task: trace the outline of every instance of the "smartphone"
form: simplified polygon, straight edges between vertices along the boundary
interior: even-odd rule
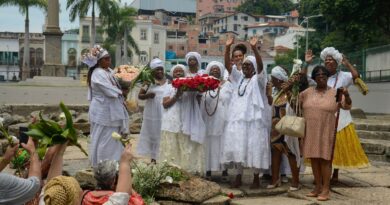
[[[28,127],[19,127],[19,146],[22,147],[21,144],[23,143],[27,144],[29,136],[24,133],[28,131]]]
[[[343,92],[343,88],[338,88],[337,91],[335,98],[336,96],[336,102],[340,102],[341,100],[341,95]]]

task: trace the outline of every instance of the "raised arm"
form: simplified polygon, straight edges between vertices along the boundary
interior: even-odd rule
[[[257,36],[252,36],[250,40],[250,45],[254,53],[254,55],[256,59],[257,66],[256,70],[257,68],[257,73],[260,74],[263,70],[263,63],[262,59],[260,55],[260,53],[257,48],[258,39]]]
[[[66,143],[54,146],[59,146],[54,150],[57,150],[57,152],[55,153],[51,163],[47,178],[47,181],[55,177],[62,175],[63,165],[63,156],[69,142],[68,140]]]
[[[147,93],[148,88],[143,88],[146,86],[142,86],[142,87],[139,92],[138,97],[141,100],[145,100],[150,98],[154,98],[155,96],[155,94],[150,92],[151,93]],[[149,86],[148,84],[147,86]]]
[[[357,70],[349,61],[345,55],[343,55],[343,57],[342,64],[351,72],[353,80],[357,79],[358,77],[359,79],[359,74]]]
[[[133,155],[131,149],[131,144],[129,143],[125,148],[122,154],[120,161],[118,179],[117,187],[116,188],[116,192],[129,193],[127,194],[131,195],[132,189],[131,167],[130,164],[133,158]]]
[[[308,72],[308,66],[314,61],[312,60],[316,57],[313,54],[311,49],[308,49],[305,54],[305,62],[302,68],[301,73],[305,74],[306,76]]]
[[[225,66],[229,73],[230,75],[232,67],[231,62],[230,53],[231,47],[234,42],[234,37],[233,37],[229,35],[227,37],[225,49],[224,60]]]
[[[30,136],[27,144],[22,143],[23,148],[25,148],[30,155],[30,160],[29,175],[28,175],[29,177],[34,176],[39,177],[37,178],[41,179],[41,162],[39,158],[38,154],[36,151],[36,146],[37,142],[34,141]]]

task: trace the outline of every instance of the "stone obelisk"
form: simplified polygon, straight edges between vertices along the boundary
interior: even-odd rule
[[[61,61],[61,39],[63,34],[60,29],[59,24],[59,4],[58,0],[48,0],[47,24],[43,33],[45,36],[45,61],[41,75],[44,76],[56,76],[61,77],[65,76],[65,67]]]

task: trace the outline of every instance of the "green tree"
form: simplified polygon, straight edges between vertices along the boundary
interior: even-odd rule
[[[127,64],[129,55],[133,57],[133,50],[136,54],[140,54],[139,48],[135,41],[130,34],[131,29],[135,26],[134,18],[137,14],[137,10],[133,8],[129,7],[121,7],[116,3],[111,4],[108,10],[104,11],[104,15],[101,17],[102,21],[103,31],[108,34],[108,38],[106,40],[105,45],[115,44],[115,65],[117,66],[121,64]],[[122,48],[123,50],[123,59],[122,56]]]
[[[82,18],[86,16],[90,7],[92,7],[92,14],[91,33],[92,33],[90,41],[90,46],[92,47],[96,42],[96,22],[95,8],[97,7],[101,12],[101,14],[103,10],[103,13],[109,9],[110,5],[114,2],[116,2],[116,0],[67,0],[67,9],[70,9],[70,20],[73,22],[76,18],[77,17]]]
[[[28,77],[30,68],[30,58],[29,37],[29,8],[32,7],[37,7],[46,10],[47,8],[47,0],[0,0],[0,6],[15,6],[19,7],[20,12],[25,15],[25,29],[24,42],[23,63],[21,71],[21,79],[24,80]]]
[[[279,15],[283,13],[291,11],[294,7],[293,3],[289,0],[247,0],[236,9],[238,11],[254,15]]]
[[[301,16],[305,16],[316,15],[320,13],[323,14],[323,18],[310,19],[310,27],[314,27],[317,32],[315,33],[310,33],[310,35],[322,39],[321,42],[320,47],[334,46],[335,47],[343,52],[349,52],[358,50],[369,47],[386,44],[390,43],[390,13],[388,12],[390,9],[390,2],[387,0],[326,0],[301,0],[299,4],[299,11]]]

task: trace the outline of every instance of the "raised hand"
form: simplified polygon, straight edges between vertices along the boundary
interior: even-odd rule
[[[131,147],[132,146],[129,142],[129,145],[128,143],[122,153],[121,157],[121,161],[124,162],[131,162],[134,158],[134,157]]]
[[[23,143],[21,144],[23,148],[27,150],[28,151],[30,155],[34,153],[36,150],[36,149],[38,142],[33,140],[33,138],[31,137],[29,137],[27,144]]]
[[[350,66],[350,63],[347,57],[343,54],[342,55],[343,59],[342,60],[342,64],[347,67],[348,67],[349,64]]]
[[[155,93],[147,93],[147,95],[146,93],[147,97],[153,99],[155,97]]]
[[[312,63],[312,62],[315,57],[313,54],[311,49],[308,49],[306,53],[305,54],[305,62],[309,64]]]
[[[226,46],[232,46],[230,45],[234,44],[234,37],[230,35],[228,35],[227,38],[226,42]]]
[[[256,36],[252,36],[250,39],[249,44],[250,42],[251,47],[256,47],[256,46],[258,42],[258,37]]]

